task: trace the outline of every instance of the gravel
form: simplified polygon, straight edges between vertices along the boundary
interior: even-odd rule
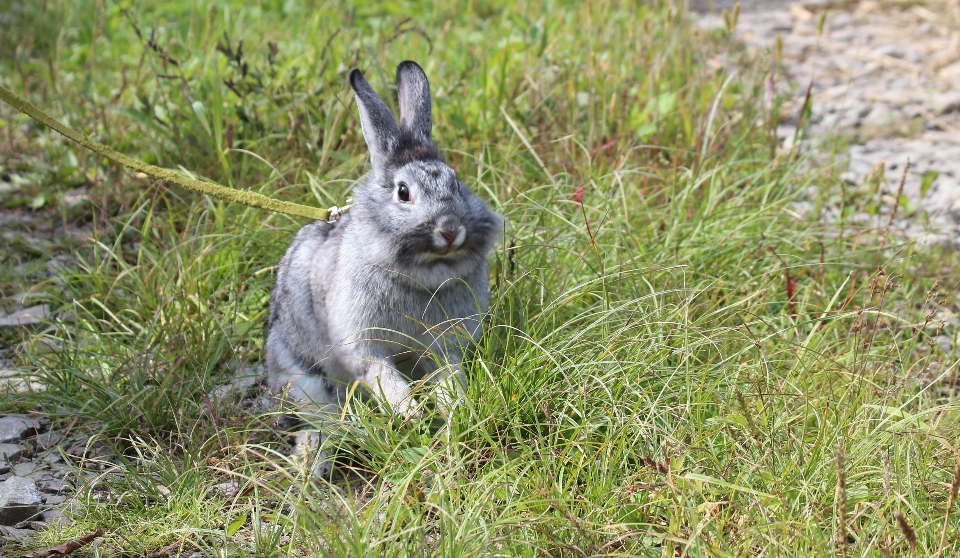
[[[960,245],[960,32],[960,11],[950,10],[945,3],[932,2],[916,5],[881,2],[806,2],[789,4],[760,0],[743,5],[736,33],[754,54],[771,51],[779,34],[782,46],[782,66],[773,77],[776,91],[785,97],[781,115],[794,127],[809,85],[814,99],[808,137],[814,150],[840,135],[852,146],[841,159],[848,167],[843,179],[859,185],[876,167],[884,170],[886,194],[895,194],[907,158],[911,165],[903,191],[909,202],[894,225],[894,231],[926,244]],[[707,28],[724,27],[719,14],[699,14],[697,24]],[[937,173],[930,190],[921,196],[922,179]],[[818,36],[817,25],[825,12],[823,34]],[[730,67],[730,61],[718,58],[712,64]],[[793,135],[788,128],[779,136]]]
[[[0,327],[18,327],[39,324],[50,315],[50,310],[48,305],[42,304],[19,310],[10,314],[0,313]]]

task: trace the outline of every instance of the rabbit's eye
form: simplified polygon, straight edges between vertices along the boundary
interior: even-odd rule
[[[409,188],[404,182],[399,182],[397,190],[397,195],[399,200],[405,202],[410,202],[410,193]]]

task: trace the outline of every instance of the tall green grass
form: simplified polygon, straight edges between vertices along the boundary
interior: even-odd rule
[[[140,158],[281,198],[324,206],[343,201],[366,167],[366,154],[345,76],[350,66],[362,67],[378,91],[389,92],[395,63],[410,57],[424,65],[435,93],[435,138],[461,176],[506,216],[509,230],[493,258],[492,305],[478,350],[466,363],[470,392],[449,421],[391,419],[362,401],[351,402],[339,443],[340,474],[332,484],[310,480],[303,463],[290,459],[274,413],[258,413],[206,396],[236,367],[260,361],[272,272],[300,222],[173,190],[132,177],[12,117],[6,124],[23,159],[52,168],[74,160],[75,174],[93,185],[89,215],[96,240],[75,253],[70,272],[36,290],[71,317],[34,339],[20,338],[19,364],[46,387],[8,405],[51,413],[59,426],[95,433],[115,446],[124,476],[85,474],[72,526],[49,528],[26,546],[43,547],[103,526],[108,534],[87,555],[201,551],[211,555],[798,556],[956,553],[957,520],[949,521],[945,549],[939,546],[957,448],[957,403],[937,391],[956,376],[956,356],[938,344],[956,280],[956,255],[902,244],[884,231],[844,230],[798,215],[796,201],[837,204],[834,171],[797,152],[777,149],[773,117],[762,104],[765,62],[744,53],[722,33],[695,29],[681,7],[668,3],[493,2],[360,4],[232,3],[200,8],[190,3],[99,3],[80,0],[16,6],[0,39],[3,80],[98,139]],[[913,551],[894,514],[900,513],[917,534]],[[32,189],[56,188],[52,175],[38,171]],[[230,479],[237,483],[237,494],[210,489]],[[853,211],[858,198],[844,195],[841,209]]]

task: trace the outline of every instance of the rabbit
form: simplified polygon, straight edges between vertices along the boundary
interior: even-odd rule
[[[396,70],[400,115],[400,125],[357,68],[348,73],[359,109],[362,134],[368,147],[372,171],[355,187],[353,205],[335,222],[313,221],[298,232],[281,260],[271,299],[265,348],[270,390],[314,407],[323,418],[318,432],[306,431],[298,433],[294,453],[316,453],[331,431],[353,384],[357,382],[392,412],[411,418],[419,417],[419,404],[411,394],[411,381],[418,378],[438,384],[438,409],[447,412],[465,386],[459,365],[465,350],[479,338],[489,296],[487,256],[500,238],[504,220],[461,181],[431,139],[432,126],[430,85],[422,68],[413,61],[403,61]],[[312,473],[320,478],[331,476],[330,451],[318,453]]]

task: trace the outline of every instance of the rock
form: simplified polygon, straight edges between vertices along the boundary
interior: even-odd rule
[[[102,440],[90,443],[90,436],[82,436],[67,448],[66,453],[73,461],[81,461],[85,459],[101,461],[109,461],[117,456],[107,443]]]
[[[54,451],[49,453],[42,458],[41,461],[43,464],[50,465],[57,463],[61,463],[63,461],[62,457],[59,452]]]
[[[55,523],[61,525],[68,525],[73,522],[60,510],[54,509],[42,512],[43,521],[49,523]]]
[[[940,69],[938,76],[941,80],[948,81],[956,81],[960,80],[960,62],[955,62],[951,64]]]
[[[216,386],[210,395],[216,400],[221,400],[234,395],[242,396],[260,380],[265,377],[266,371],[264,364],[241,368],[228,383]]]
[[[27,540],[32,532],[28,530],[12,528],[8,526],[0,525],[0,539],[16,542]]]
[[[10,526],[30,519],[40,514],[41,495],[33,480],[16,476],[0,482],[0,525]]]
[[[902,112],[887,105],[878,103],[870,111],[861,122],[861,127],[880,128],[885,128],[904,121],[904,116]]]
[[[936,342],[942,350],[946,352],[950,352],[953,348],[953,344],[952,340],[949,336],[941,335],[936,338]]]
[[[53,506],[61,504],[66,501],[67,497],[62,495],[48,494],[44,494],[43,497],[44,504],[48,506]]]
[[[880,56],[887,56],[899,59],[904,59],[907,55],[906,49],[903,46],[894,44],[889,44],[885,45],[882,45],[874,49],[874,53]]]
[[[88,436],[81,436],[66,449],[66,455],[75,461],[80,461],[84,459],[108,461],[117,455],[106,442],[101,440],[91,443]]]
[[[954,92],[952,93],[943,93],[934,95],[930,103],[933,112],[938,115],[945,115],[960,110],[960,94]]]
[[[28,462],[19,463],[12,468],[12,471],[15,476],[22,477],[27,477],[32,475],[38,472],[39,467],[37,464],[28,461]]]
[[[37,483],[39,488],[42,492],[57,494],[64,492],[69,486],[60,479],[54,478],[48,478]]]
[[[66,440],[67,436],[58,432],[51,431],[34,437],[31,441],[37,450],[46,450],[57,446]]]
[[[40,323],[49,316],[50,312],[49,305],[42,304],[19,310],[9,315],[5,314],[0,314],[0,327],[17,327],[33,325]]]
[[[25,448],[16,444],[4,443],[0,443],[0,464],[5,462],[10,463],[16,461],[20,458]]]
[[[8,415],[0,418],[0,443],[14,443],[18,442],[26,437],[36,434],[40,427],[39,421],[28,417],[17,415]]]
[[[61,195],[58,201],[60,206],[68,209],[73,208],[85,202],[89,201],[88,189],[82,187],[80,188],[76,188]]]
[[[211,492],[221,497],[230,498],[234,497],[240,491],[237,483],[233,481],[228,481],[226,482],[217,484],[211,487]]]

